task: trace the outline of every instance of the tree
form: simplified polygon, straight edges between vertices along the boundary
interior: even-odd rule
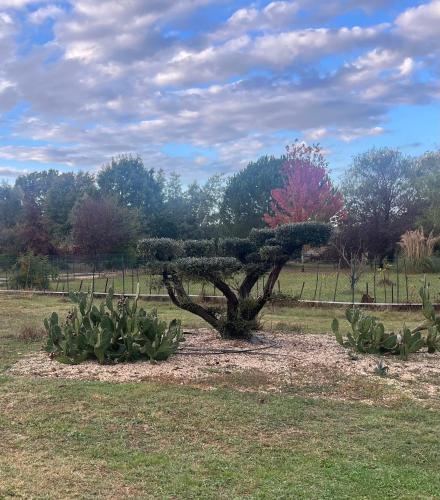
[[[381,260],[388,256],[392,256],[401,235],[408,229],[412,227],[421,211],[421,199],[413,180],[413,168],[411,160],[397,150],[383,148],[381,149],[372,149],[355,157],[350,168],[346,172],[343,184],[343,190],[348,216],[346,221],[342,224],[341,231],[354,247],[361,248],[371,256],[377,257]]]
[[[197,182],[193,182],[185,190],[178,174],[174,172],[167,177],[161,176],[164,196],[162,207],[152,228],[151,232],[153,236],[187,239],[200,239],[217,235],[219,224],[219,207],[223,196],[224,182],[222,175],[214,175],[201,185]]]
[[[35,199],[26,197],[23,202],[23,207],[21,221],[14,230],[16,237],[17,245],[20,252],[32,252],[39,255],[52,255],[57,252],[53,244],[52,244],[47,222],[42,214],[41,207],[36,203]]]
[[[137,236],[137,221],[134,213],[125,207],[121,207],[113,198],[96,198],[88,196],[78,202],[72,213],[72,236],[76,251],[80,254],[96,259],[98,255],[121,254],[127,252],[133,244]]]
[[[16,227],[22,215],[22,205],[19,191],[15,188],[5,183],[5,184],[0,185],[0,254],[8,254],[12,256],[17,254],[18,250],[17,245],[17,240]]]
[[[264,156],[257,161],[249,163],[247,167],[233,175],[229,180],[226,187],[222,204],[220,210],[220,219],[225,231],[234,236],[246,236],[251,228],[264,228],[263,215],[271,211],[271,190],[282,187],[282,179],[281,168],[284,162],[284,158],[279,158]]]
[[[14,226],[18,221],[20,216],[21,208],[21,201],[19,193],[17,189],[5,183],[0,186],[0,228],[10,228]]]
[[[197,315],[205,320],[224,337],[245,338],[258,326],[257,316],[271,296],[274,287],[282,269],[289,259],[300,256],[304,244],[319,246],[327,243],[331,232],[330,226],[324,223],[303,223],[282,225],[274,229],[253,229],[248,238],[229,238],[218,240],[197,240],[181,241],[167,238],[145,239],[138,244],[138,251],[141,257],[145,258],[149,268],[161,277],[171,300],[176,306]],[[215,308],[202,305],[192,300],[184,289],[183,279],[198,280],[211,283],[223,294],[226,300],[226,308]],[[253,291],[258,280],[268,273],[264,288],[260,295],[256,296]]]
[[[427,230],[432,231],[436,234],[440,234],[440,150],[428,152],[415,160],[415,183],[420,192],[424,202],[424,208],[417,222]]]
[[[134,209],[138,210],[146,233],[148,232],[149,226],[158,213],[161,208],[162,202],[162,187],[160,181],[156,178],[154,169],[146,169],[141,158],[137,156],[125,155],[113,159],[97,174],[97,183],[101,192],[105,196],[111,196],[116,198],[121,205],[132,210]]]
[[[76,174],[72,173],[60,173],[55,177],[52,178],[44,197],[43,208],[44,215],[51,221],[52,227],[52,234],[57,241],[66,240],[71,230],[71,225],[70,214],[77,201],[82,198],[87,194],[92,195],[96,190],[94,178],[91,174],[80,172]]]
[[[272,199],[271,206],[273,214],[266,213],[263,218],[269,227],[275,227],[279,225],[293,222],[314,221],[328,222],[333,219],[344,217],[343,209],[344,205],[342,196],[333,185],[328,174],[328,164],[318,146],[309,146],[296,141],[292,147],[287,147],[286,159],[282,167],[283,187],[271,190]]]

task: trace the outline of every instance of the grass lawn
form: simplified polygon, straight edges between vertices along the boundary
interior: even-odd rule
[[[316,264],[306,264],[304,273],[300,264],[290,263],[283,270],[275,290],[288,294],[311,300],[333,301],[336,287],[336,301],[352,301],[352,293],[350,288],[348,275],[346,270],[342,270],[337,278],[338,273],[334,266],[327,264],[321,264],[318,273]],[[374,272],[368,271],[361,275],[355,293],[355,301],[360,301],[368,286],[369,294],[375,297],[377,302],[419,302],[419,291],[426,281],[433,301],[440,301],[440,275],[434,273],[425,275],[421,273],[411,273],[407,274],[408,282],[401,268],[398,276],[395,265],[384,275],[380,271]],[[95,291],[102,292],[107,288],[113,286],[118,293],[130,293],[135,290],[137,281],[139,281],[141,293],[166,294],[161,282],[142,271],[128,270],[123,277],[121,273],[102,273],[95,278]],[[69,289],[76,290],[81,286],[85,292],[92,284],[92,279],[87,276],[73,280],[71,276],[68,285],[64,273],[59,281],[51,283],[51,288],[61,291]],[[191,294],[200,294],[203,286],[199,283],[185,283],[186,287]],[[205,285],[204,290],[206,295],[220,295],[218,291],[213,289],[212,285]],[[263,285],[263,278],[258,285],[259,290]],[[7,282],[3,281],[2,286],[6,286]],[[387,281],[384,287],[384,276]]]
[[[331,400],[324,397],[299,397],[290,392],[267,394],[257,390],[239,391],[232,387],[203,388],[146,382],[125,384],[11,377],[4,370],[24,354],[41,348],[40,342],[25,342],[18,339],[21,326],[38,323],[53,309],[66,311],[71,305],[65,300],[43,297],[0,297],[0,429],[2,452],[0,456],[0,498],[315,498],[440,498],[440,434],[439,401],[416,402],[403,397],[388,403],[382,399],[367,404],[348,400]],[[281,323],[292,330],[303,329],[310,332],[327,332],[334,312],[324,309],[277,308],[265,310],[265,325]],[[182,318],[186,326],[200,326],[199,322],[167,304],[158,304],[162,316]],[[389,325],[396,325],[404,319],[410,324],[418,322],[412,313],[381,313]]]

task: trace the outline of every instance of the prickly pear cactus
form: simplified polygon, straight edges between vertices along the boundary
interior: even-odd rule
[[[43,321],[48,335],[46,346],[46,351],[60,361],[68,363],[78,363],[90,358],[96,358],[100,364],[128,361],[145,358],[151,361],[163,361],[176,352],[180,344],[184,339],[179,321],[173,320],[168,326],[164,321],[160,321],[155,310],[149,313],[138,307],[139,289],[138,284],[136,297],[132,300],[122,296],[114,307],[114,295],[113,290],[109,291],[104,302],[97,307],[93,303],[93,294],[73,293],[69,295],[76,307],[68,313],[65,322],[60,325],[58,315],[54,313]]]

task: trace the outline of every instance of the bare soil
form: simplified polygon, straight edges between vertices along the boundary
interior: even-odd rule
[[[294,393],[299,395],[361,400],[368,402],[382,401],[389,404],[406,398],[440,404],[440,354],[416,353],[407,362],[393,356],[383,358],[389,370],[385,377],[378,376],[374,370],[379,360],[378,356],[354,354],[339,345],[331,335],[325,335],[275,332],[275,333],[259,332],[255,343],[219,339],[215,333],[207,329],[200,329],[187,332],[186,339],[178,353],[165,362],[153,364],[146,362],[127,363],[114,365],[100,365],[94,361],[88,361],[79,365],[66,365],[50,359],[46,352],[35,353],[24,357],[8,371],[12,375],[66,379],[96,380],[110,382],[163,381],[193,385],[213,389],[223,386],[233,386],[242,390],[256,390]]]

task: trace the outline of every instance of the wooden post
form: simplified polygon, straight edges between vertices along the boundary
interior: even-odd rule
[[[315,287],[314,296],[313,300],[316,300],[317,291],[318,287],[319,277],[319,263],[318,261],[316,275],[316,280]]]
[[[376,289],[376,274],[377,272],[376,259],[374,259],[374,266],[373,283],[373,294],[376,302],[377,302]]]
[[[122,257],[122,285],[123,291],[122,289],[122,294],[125,295],[125,267],[124,260]]]
[[[340,267],[341,261],[339,260],[337,273],[336,278],[334,294],[333,298],[333,302],[336,302],[336,299],[338,284],[340,272]]]
[[[305,285],[305,281],[303,281],[299,297],[299,300],[301,300],[303,292]]]
[[[109,278],[107,276],[105,286],[104,293],[107,293],[107,290]]]
[[[406,300],[408,304],[409,302],[409,293],[408,278],[406,262],[406,259],[404,259],[404,270],[405,276],[406,294]]]

